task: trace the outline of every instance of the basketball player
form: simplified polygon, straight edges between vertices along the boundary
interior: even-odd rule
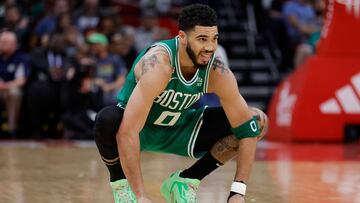
[[[110,173],[111,185],[116,203],[125,202],[151,202],[145,193],[140,164],[140,151],[147,151],[176,154],[200,159],[188,169],[176,171],[162,184],[160,191],[167,202],[188,203],[196,203],[196,192],[202,179],[211,172],[232,158],[236,156],[237,168],[234,180],[231,187],[228,202],[243,202],[246,189],[246,183],[249,178],[258,139],[263,135],[267,127],[266,115],[258,109],[249,108],[239,92],[235,77],[228,67],[224,66],[222,59],[214,56],[218,39],[217,17],[213,9],[205,5],[195,4],[184,8],[179,18],[179,24],[180,30],[178,36],[172,39],[158,42],[143,51],[136,59],[126,81],[125,85],[118,96],[119,105],[106,107],[98,113],[95,128],[96,133],[95,138],[100,154]],[[219,96],[222,107],[192,109],[191,106],[206,92],[213,92]]]

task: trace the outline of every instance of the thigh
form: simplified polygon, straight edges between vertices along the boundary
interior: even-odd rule
[[[232,134],[231,127],[231,126],[228,120],[222,107],[213,107],[205,109],[203,116],[203,122],[196,140],[194,149],[195,153],[199,153],[209,151],[214,144],[219,140],[224,137],[228,136]]]

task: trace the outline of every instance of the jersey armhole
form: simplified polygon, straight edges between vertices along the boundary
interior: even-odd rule
[[[158,46],[160,46],[164,48],[166,48],[164,49],[168,52],[170,59],[170,64],[172,68],[174,63],[173,61],[173,57],[170,47],[164,43],[160,42],[159,42],[157,43],[156,43],[149,48],[152,48]]]
[[[159,42],[157,43],[156,43],[149,47],[147,49],[144,53],[144,55],[145,55],[147,51],[154,47],[159,46],[164,47],[162,48],[166,48],[165,49],[169,55],[170,59],[170,64],[173,69],[173,60],[172,53],[169,47],[164,43]],[[138,80],[135,75],[135,81],[137,84]]]
[[[214,54],[208,65],[206,69],[205,78],[204,86],[203,89],[204,93],[208,93],[208,87],[209,79],[211,68],[215,58],[215,54]]]

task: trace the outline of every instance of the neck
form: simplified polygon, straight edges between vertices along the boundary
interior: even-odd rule
[[[190,77],[195,74],[198,68],[196,67],[189,56],[186,51],[186,47],[182,46],[182,44],[179,44],[179,59],[181,71],[184,77],[190,76]]]
[[[186,47],[185,47],[181,44],[179,44],[179,54],[180,66],[186,68],[195,68],[196,70],[196,67],[192,60],[191,59],[189,55],[186,51]]]

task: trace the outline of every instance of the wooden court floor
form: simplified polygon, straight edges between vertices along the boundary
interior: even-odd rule
[[[108,181],[107,171],[97,154],[97,150],[93,142],[49,141],[45,142],[19,141],[0,141],[0,203],[109,203],[113,202]],[[360,145],[324,144],[293,144],[275,143],[263,141],[259,143],[256,161],[254,165],[251,180],[248,187],[246,202],[271,203],[360,203]],[[192,164],[194,160],[178,156],[149,153],[143,153],[142,160],[146,190],[154,203],[163,203],[159,190],[161,183],[174,170],[181,169]],[[224,203],[234,174],[235,162],[231,161],[211,174],[202,181],[198,195],[198,203]]]

